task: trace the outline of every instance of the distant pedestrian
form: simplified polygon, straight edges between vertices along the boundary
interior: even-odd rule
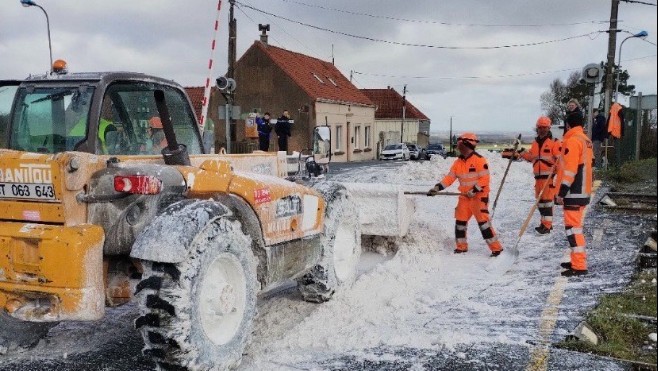
[[[561,263],[561,267],[566,268],[561,274],[566,277],[586,275],[588,271],[587,265],[586,242],[583,230],[585,208],[589,204],[592,190],[592,143],[583,130],[583,117],[576,115],[567,116],[566,126],[567,131],[563,139],[562,148],[556,182],[559,190],[555,200],[558,205],[564,205],[563,215],[567,239],[571,249],[570,262]]]
[[[606,118],[596,107],[593,111],[592,128],[592,139],[594,159],[594,167],[599,169],[602,165],[603,149],[602,143],[607,139],[608,135],[606,124]]]
[[[272,130],[270,123],[270,112],[265,112],[262,118],[257,116],[256,120],[258,133],[259,143],[259,150],[267,152],[269,150],[270,138],[270,134]]]
[[[455,254],[466,253],[468,249],[467,237],[467,229],[468,221],[474,216],[479,226],[482,236],[489,247],[492,257],[498,256],[504,250],[491,224],[488,207],[490,187],[490,177],[488,161],[474,150],[479,141],[476,135],[472,133],[465,133],[457,138],[457,148],[461,155],[455,160],[447,175],[426,194],[432,197],[451,185],[455,180],[459,180],[459,190],[460,194],[455,212],[455,235],[456,245]]]
[[[570,120],[572,121],[578,121],[582,123],[584,120],[584,118],[580,104],[577,99],[573,98],[567,102],[567,110],[565,119],[564,134],[568,131],[567,127],[566,122]]]
[[[275,131],[278,136],[278,150],[288,152],[288,139],[291,135],[291,129],[290,116],[288,110],[284,110],[282,116],[278,118],[277,122],[275,126]]]

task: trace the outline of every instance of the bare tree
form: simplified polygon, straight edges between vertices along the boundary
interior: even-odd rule
[[[568,100],[567,89],[566,85],[559,79],[554,79],[551,83],[549,89],[540,96],[541,107],[544,112],[544,114],[550,118],[553,124],[559,124],[565,114],[565,104]]]

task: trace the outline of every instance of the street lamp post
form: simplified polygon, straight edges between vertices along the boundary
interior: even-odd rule
[[[631,38],[643,38],[648,36],[648,32],[643,30],[644,31],[642,31],[638,33],[627,37],[622,41],[620,45],[619,50],[617,65],[616,82],[614,94],[614,101],[617,102],[618,100],[618,95],[619,83],[621,68],[620,61],[621,63],[622,48],[625,41]]]
[[[20,0],[21,3],[24,7],[28,7],[35,6],[42,10],[46,18],[47,25],[48,41],[49,47],[50,65],[49,70],[52,74],[53,68],[52,49],[50,32],[49,19],[48,15],[44,8],[34,2],[35,1],[29,0]]]

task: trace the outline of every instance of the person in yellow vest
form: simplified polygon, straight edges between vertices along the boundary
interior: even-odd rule
[[[98,138],[100,145],[101,154],[109,154],[108,150],[106,146],[106,137],[108,132],[113,131],[117,131],[116,126],[110,121],[106,119],[102,118],[99,121]],[[78,141],[83,139],[86,135],[87,131],[87,117],[83,116],[68,133],[68,138],[79,138]]]
[[[583,230],[585,208],[589,203],[592,190],[592,168],[593,146],[583,129],[583,122],[582,115],[569,115],[566,121],[566,127],[567,131],[563,138],[561,155],[559,161],[556,184],[560,188],[555,200],[558,205],[564,205],[564,224],[569,245],[571,249],[570,262],[561,263],[561,267],[567,269],[560,274],[567,277],[586,275],[588,273],[586,247],[586,243]]]

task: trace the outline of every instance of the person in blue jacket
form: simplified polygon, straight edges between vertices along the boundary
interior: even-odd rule
[[[263,117],[256,117],[257,128],[259,141],[259,150],[268,152],[269,148],[270,140],[270,135],[272,128],[270,125],[270,112],[265,112]]]
[[[603,150],[602,144],[608,136],[606,121],[605,117],[596,107],[593,111],[592,133],[593,153],[594,151],[595,162],[594,166],[597,168],[600,168],[602,164]]]

